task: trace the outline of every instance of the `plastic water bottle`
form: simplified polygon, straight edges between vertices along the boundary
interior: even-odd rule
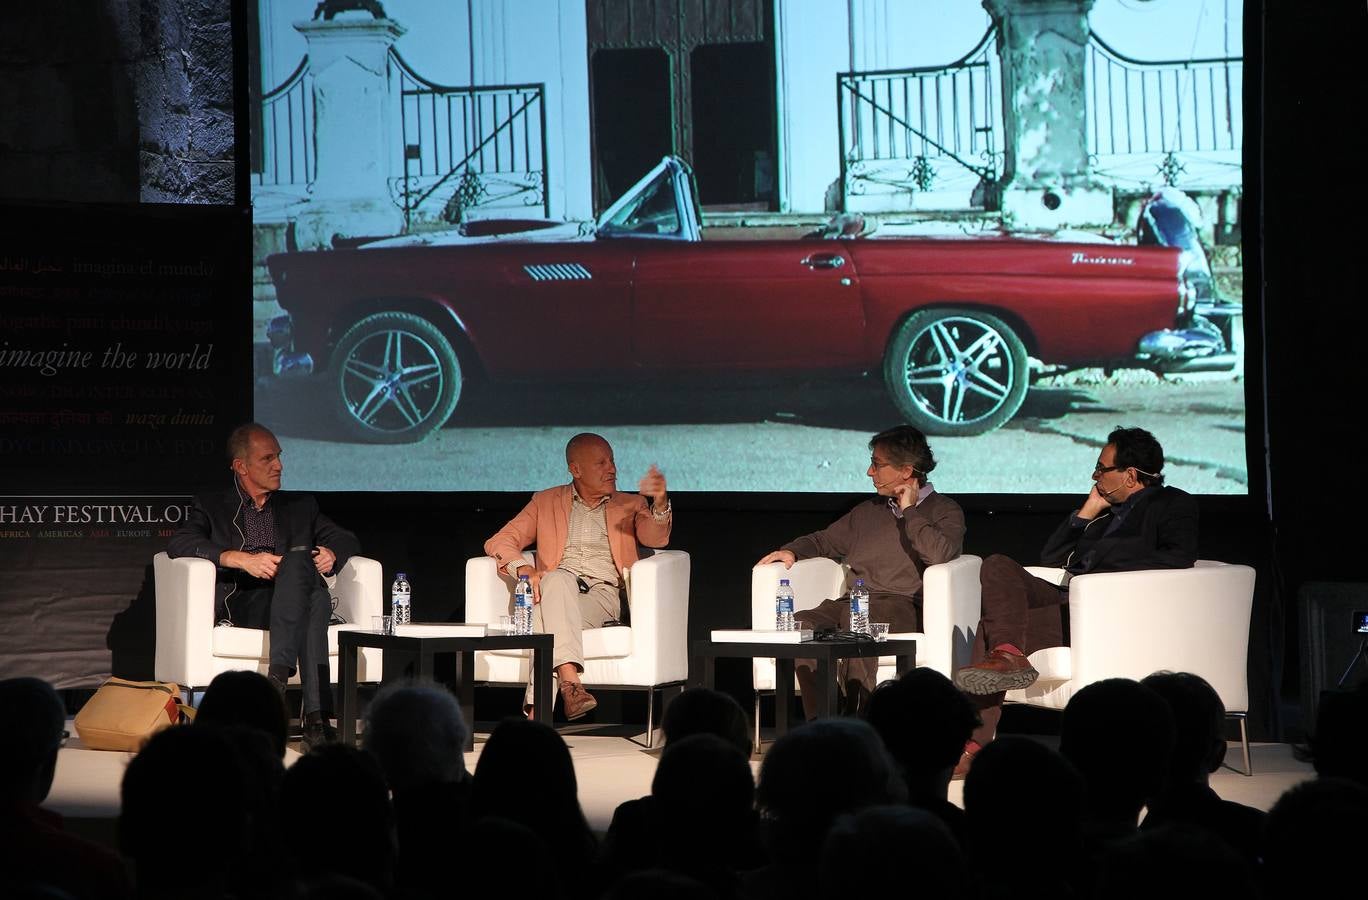
[[[406,577],[405,573],[399,572],[393,582],[391,589],[392,611],[392,621],[395,626],[408,624],[411,620],[411,587]]]
[[[776,617],[775,628],[779,631],[791,631],[796,629],[794,615],[794,594],[789,579],[781,579],[776,594]]]
[[[527,575],[519,575],[514,594],[513,633],[519,635],[528,635],[532,633],[533,617],[533,590]]]
[[[857,579],[854,586],[850,592],[850,627],[852,632],[866,634],[871,633],[869,609],[870,594],[862,579]]]

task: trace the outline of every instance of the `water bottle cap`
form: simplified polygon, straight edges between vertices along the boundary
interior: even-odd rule
[[[402,572],[398,572],[396,576],[397,579],[404,579],[406,578],[406,574]]]
[[[863,579],[857,579],[855,583],[857,587],[861,587],[865,585]]]
[[[786,579],[780,579],[780,585],[790,585],[790,580],[785,578]]]
[[[529,576],[525,574],[520,574],[517,578],[521,581],[529,581]]]

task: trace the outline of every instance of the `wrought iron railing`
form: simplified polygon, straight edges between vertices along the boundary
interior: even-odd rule
[[[888,161],[906,162],[906,176],[896,185],[925,192],[935,186],[945,164],[974,173],[983,183],[995,180],[1001,164],[999,150],[1002,127],[999,61],[992,42],[997,30],[991,25],[972,50],[949,65],[891,70],[841,73],[837,80],[842,198],[865,192],[871,181],[887,180]]]
[[[1243,58],[1225,57],[1156,61],[1138,60],[1121,54],[1097,35],[1092,33],[1085,59],[1088,152],[1095,158],[1163,154],[1157,174],[1172,185],[1182,167],[1181,154],[1218,151],[1240,151],[1243,144]]]
[[[316,173],[316,158],[313,145],[314,99],[308,56],[304,56],[290,75],[278,86],[262,97],[260,134],[254,136],[252,173],[256,184],[262,186],[296,185],[302,187],[312,182]]]
[[[458,222],[463,212],[475,206],[511,201],[527,206],[541,206],[543,215],[550,216],[548,180],[545,84],[533,84],[463,87],[437,84],[417,74],[396,51],[390,50],[391,84],[397,87],[403,145],[401,176],[396,180],[396,201],[402,206],[409,225],[418,215]]]

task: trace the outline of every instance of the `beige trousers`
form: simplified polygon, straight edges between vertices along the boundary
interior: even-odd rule
[[[621,591],[619,587],[586,579],[590,585],[588,593],[580,593],[575,575],[563,569],[556,569],[544,574],[540,583],[540,602],[533,609],[533,631],[553,634],[552,670],[566,663],[573,663],[580,672],[584,670],[582,629],[602,627],[604,622],[619,618],[621,610]],[[532,703],[532,689],[529,685],[524,703]]]

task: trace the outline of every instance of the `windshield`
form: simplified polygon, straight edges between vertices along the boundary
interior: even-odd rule
[[[680,223],[671,173],[667,168],[630,202],[608,219],[601,228],[601,233],[622,234],[672,235],[680,233]]]

